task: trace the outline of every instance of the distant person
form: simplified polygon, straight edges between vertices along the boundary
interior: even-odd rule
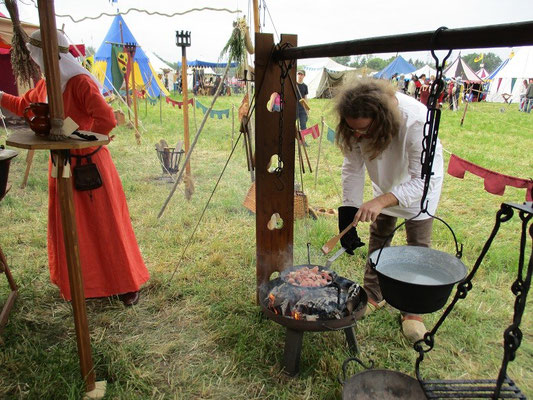
[[[397,84],[397,90],[403,93],[405,93],[406,88],[405,77],[402,73],[399,78]]]
[[[417,81],[417,79],[416,75],[412,75],[407,87],[407,94],[412,97],[415,97],[416,90],[416,86],[415,81]]]
[[[528,84],[527,80],[523,80],[522,84],[520,88],[520,98],[519,111],[523,112],[526,111],[526,107],[525,107],[527,102],[526,97],[527,90],[528,86]]]
[[[305,71],[300,69],[297,73],[297,94],[296,92],[297,100],[297,115],[299,123],[299,129],[303,130],[307,128],[308,112],[303,104],[301,100],[307,101],[308,89],[307,85],[303,81],[305,77]]]
[[[425,73],[424,75],[423,73],[420,77],[419,81],[421,85],[419,91],[419,99],[421,103],[427,106],[430,91],[429,81],[427,81]]]
[[[126,306],[135,305],[139,299],[139,287],[149,279],[149,273],[145,265],[134,234],[123,187],[107,146],[69,150],[72,156],[90,156],[90,160],[97,166],[103,182],[103,186],[87,191],[73,190],[74,207],[76,211],[76,220],[79,250],[85,297],[90,298],[117,295]],[[101,86],[97,80],[68,53],[69,42],[64,34],[58,31],[57,36],[59,48],[59,78],[63,99],[65,117],[70,117],[79,125],[79,129],[106,135],[115,127],[116,122],[113,111],[100,93]],[[63,236],[62,223],[57,187],[57,179],[52,177],[49,171],[48,181],[49,193],[48,218],[48,256],[51,281],[59,287],[61,296],[67,300],[71,299],[67,262]],[[20,116],[30,103],[47,101],[46,81],[42,79],[21,98],[0,92],[0,102],[1,106]],[[28,47],[32,58],[43,72],[44,60],[42,48],[41,34],[38,29],[31,35]],[[76,165],[77,161],[73,159],[71,164]],[[49,170],[53,165],[49,161]]]
[[[459,102],[463,93],[463,85],[462,78],[459,76],[458,75],[455,79],[455,88],[456,86],[455,95],[455,103],[457,110],[459,107]]]
[[[447,91],[449,106],[450,110],[455,111],[457,110],[457,100],[455,96],[456,93],[458,89],[455,77],[452,77],[449,82]]]
[[[529,80],[529,84],[526,93],[526,112],[529,113],[530,113],[533,106],[533,78],[530,78]]]
[[[406,219],[405,229],[408,246],[430,247],[433,219],[426,213],[419,214],[424,185],[421,175],[421,166],[422,143],[427,113],[427,108],[415,99],[398,92],[385,80],[364,79],[343,89],[336,101],[336,110],[339,116],[339,122],[336,129],[336,142],[344,156],[341,174],[343,190],[343,205],[338,212],[340,232],[351,224],[356,225],[361,222],[371,222],[368,255],[384,246],[389,246],[391,242],[390,234],[394,231],[398,217]],[[438,139],[435,150],[431,182],[427,196],[429,213],[434,215],[439,201],[443,178],[443,165],[442,148]],[[376,272],[368,260],[364,276],[364,288],[368,296],[367,314],[383,306],[383,299]],[[423,338],[426,329],[421,316],[402,312],[401,317],[402,331],[408,340],[415,342]],[[362,244],[354,226],[341,239],[341,245],[351,252]],[[373,198],[364,200],[365,171],[367,171],[373,188]]]
[[[305,77],[305,70],[298,70],[297,75],[297,91],[296,95],[297,99],[297,117],[299,124],[299,130],[301,131],[307,129],[308,113],[309,111],[307,103],[308,87],[303,81]],[[303,144],[307,146],[307,144],[302,137]]]
[[[414,97],[417,99],[419,99],[420,95],[420,89],[422,85],[421,79],[415,77],[415,82],[414,80],[415,86],[415,93]],[[425,79],[425,75],[423,73],[423,75]]]

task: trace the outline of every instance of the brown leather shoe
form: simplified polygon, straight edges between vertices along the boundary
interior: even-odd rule
[[[138,303],[140,296],[139,290],[134,292],[130,292],[122,294],[118,296],[125,306],[132,306]]]

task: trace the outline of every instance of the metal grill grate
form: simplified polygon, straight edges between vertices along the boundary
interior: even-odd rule
[[[473,399],[488,398],[493,398],[496,387],[496,380],[490,379],[484,380],[434,380],[422,381],[422,385],[426,394],[428,399],[467,398]],[[504,381],[498,398],[526,399],[526,397],[510,378],[507,377]]]

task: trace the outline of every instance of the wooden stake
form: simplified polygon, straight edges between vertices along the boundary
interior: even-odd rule
[[[139,145],[141,144],[140,135],[138,128],[138,119],[137,96],[136,92],[135,69],[135,62],[134,62],[136,51],[136,44],[132,43],[128,43],[124,46],[128,54],[129,76],[125,78],[127,82],[131,75],[132,83],[132,96],[133,100],[134,122],[135,136],[137,144]]]
[[[128,112],[128,119],[131,123],[130,105],[129,90],[129,78],[126,74],[125,79],[126,97],[126,101]],[[120,20],[119,24],[121,41],[122,45],[124,43],[123,36],[123,32],[122,23]],[[129,56],[128,58],[128,64],[130,63]],[[120,88],[117,88],[118,91],[120,91]],[[124,47],[123,50],[124,52]]]
[[[186,47],[182,45],[182,89],[183,111],[184,137],[184,146],[185,154],[188,154],[190,149],[189,126],[188,103],[188,91],[187,72],[187,68]],[[185,168],[185,174],[189,179],[191,176],[191,167],[188,159]]]
[[[63,167],[69,158],[65,152],[59,152],[58,163],[57,193],[61,211],[61,219],[71,294],[78,351],[82,376],[85,381],[87,391],[92,391],[95,387],[95,375],[92,358],[81,269],[72,188],[70,177],[63,178]],[[55,18],[54,3],[48,0],[38,0],[39,19],[41,30],[46,83],[52,126],[51,135],[55,133],[61,134],[61,127],[64,116],[63,99],[60,86],[59,55]],[[60,121],[59,127],[55,122]],[[70,168],[68,163],[66,168]]]
[[[28,150],[28,152],[26,158],[26,168],[21,186],[20,185],[21,189],[24,189],[27,184],[28,176],[29,178],[29,173],[31,168],[32,162],[34,155],[35,150]]]
[[[324,118],[325,117],[321,116],[321,128],[320,135],[318,152],[316,164],[315,173],[315,178],[314,187],[316,190],[318,176],[319,160],[320,160],[321,146],[322,140],[324,133]]]

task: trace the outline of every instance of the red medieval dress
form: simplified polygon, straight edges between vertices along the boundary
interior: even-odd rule
[[[81,267],[86,298],[108,296],[137,291],[150,277],[140,252],[131,223],[126,199],[119,176],[107,147],[104,146],[90,158],[97,165],[104,185],[92,191],[73,191]],[[67,82],[63,95],[65,117],[70,117],[78,124],[81,130],[108,135],[116,123],[112,109],[107,105],[98,88],[89,76],[81,74],[73,77]],[[50,176],[51,162],[49,172],[48,247],[48,253],[51,281],[59,287],[61,295],[67,300],[71,299],[56,180]],[[32,102],[45,102],[47,97],[45,80],[40,80],[34,88],[21,97],[12,96],[6,93],[2,96],[1,106],[21,116],[25,108]],[[80,155],[92,153],[97,147],[92,147],[84,149],[70,151]]]

